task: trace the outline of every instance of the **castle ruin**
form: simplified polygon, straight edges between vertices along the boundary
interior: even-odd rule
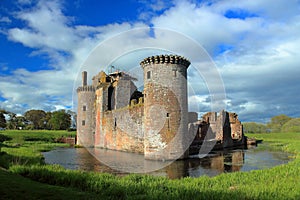
[[[219,114],[215,112],[210,112],[204,115],[200,121],[196,112],[188,112],[187,95],[187,69],[191,63],[183,57],[174,55],[159,55],[150,57],[144,59],[140,64],[144,71],[144,90],[140,93],[134,83],[135,79],[126,73],[118,71],[108,74],[102,71],[92,78],[92,85],[87,85],[87,72],[82,72],[82,86],[78,87],[77,144],[87,147],[103,148],[115,150],[140,153],[144,154],[145,159],[162,160],[167,160],[185,158],[190,154],[194,154],[198,152],[202,144],[207,140],[212,140],[216,141],[215,148],[223,148],[243,145],[245,142],[242,126],[236,114],[222,111]]]

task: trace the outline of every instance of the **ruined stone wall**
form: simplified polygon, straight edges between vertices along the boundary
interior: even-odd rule
[[[115,87],[114,100],[114,109],[118,109],[129,105],[130,98],[133,93],[137,88],[136,87],[132,81],[122,77],[120,77]]]
[[[238,145],[242,145],[244,142],[244,137],[242,125],[238,118],[237,114],[228,112],[224,111],[218,112],[220,113],[213,112],[209,112],[204,115],[203,114],[202,121],[199,126],[199,135],[196,139],[201,140],[199,141],[206,139],[214,139],[221,142],[224,148],[229,147],[237,146]],[[210,134],[212,131],[212,137],[205,137]]]
[[[102,134],[103,130],[103,123],[102,123],[104,116],[104,111],[108,110],[107,109],[107,101],[108,93],[107,89],[109,86],[109,84],[102,84],[102,87],[100,87],[96,90],[95,94],[96,94],[95,116],[95,147],[100,147],[104,148],[105,144],[104,143],[104,135]]]
[[[145,125],[145,158],[150,159],[163,160],[179,158],[185,150],[183,142],[184,140],[185,134],[188,134],[188,123],[187,100],[187,68],[191,62],[180,56],[165,56],[161,55],[146,58],[140,63],[144,71],[144,87]]]
[[[218,119],[217,114],[216,112],[209,112],[202,116],[203,123],[202,121],[201,125],[200,136],[201,140],[205,140],[203,139],[209,140],[211,139],[222,140],[223,136],[222,129],[221,130],[219,126],[218,128],[218,122],[217,124]]]
[[[98,76],[99,81],[96,92],[96,110],[95,114],[96,118],[95,121],[96,125],[95,138],[95,147],[105,148],[115,150],[135,152],[143,152],[143,136],[142,127],[143,111],[142,100],[139,105],[134,105],[129,107],[131,94],[136,90],[136,87],[128,75],[119,73],[113,73],[107,76],[104,72],[100,72]],[[136,124],[139,124],[139,127],[130,127]]]
[[[235,113],[229,113],[230,122],[231,132],[232,139],[237,140],[242,140],[244,136],[243,132],[243,128],[242,124],[238,119],[238,115]]]
[[[142,153],[144,152],[144,145],[143,122],[144,108],[143,104],[137,104],[137,105],[122,107],[124,108],[109,111],[105,111],[101,117],[97,117],[96,123],[98,127],[99,132],[95,135],[97,143],[96,147],[100,147],[115,150],[131,152]]]

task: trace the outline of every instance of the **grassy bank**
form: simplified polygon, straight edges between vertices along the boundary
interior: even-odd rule
[[[6,199],[4,200],[15,199],[52,199],[92,199],[96,196],[90,193],[81,191],[76,189],[65,187],[55,186],[47,184],[43,184],[39,182],[33,181],[29,179],[16,174],[11,173],[0,168],[0,199]]]
[[[0,167],[3,167],[7,169],[11,166],[17,164],[22,165],[43,164],[43,157],[41,152],[50,150],[56,147],[62,146],[69,146],[66,144],[56,142],[58,138],[65,136],[70,136],[75,137],[76,133],[75,132],[59,131],[47,131],[43,130],[35,131],[6,130],[8,131],[1,131],[0,134],[5,136],[8,138],[7,141],[4,141],[1,146]]]
[[[65,191],[73,190],[78,192],[78,199],[82,198],[81,192],[86,192],[87,198],[104,199],[300,199],[300,133],[281,133],[277,134],[266,134],[248,135],[270,143],[277,148],[281,148],[287,151],[295,153],[295,159],[287,164],[274,167],[270,169],[224,174],[211,178],[205,176],[197,178],[185,178],[178,180],[170,180],[166,178],[132,174],[124,177],[113,176],[115,175],[69,170],[63,169],[62,167],[45,165],[34,163],[34,165],[12,165],[9,169],[12,173],[21,175],[36,181],[37,186],[42,187],[43,183],[48,183],[47,187],[70,188]],[[37,148],[35,152],[41,151]],[[28,145],[28,141],[23,143]],[[12,176],[17,176],[4,172]],[[29,141],[32,142],[40,142],[38,141]],[[9,143],[13,143],[12,139]],[[27,178],[23,180],[29,181]]]

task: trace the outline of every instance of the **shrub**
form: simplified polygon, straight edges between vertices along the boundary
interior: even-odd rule
[[[0,134],[0,142],[2,142],[7,141],[12,139],[12,138],[6,135]]]

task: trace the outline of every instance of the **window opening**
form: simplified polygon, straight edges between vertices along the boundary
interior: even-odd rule
[[[147,74],[147,79],[150,79],[151,77],[151,71],[148,71]]]
[[[112,106],[113,92],[114,89],[111,85],[108,89],[108,101],[107,104],[108,102],[107,107],[108,110],[112,110]]]
[[[177,75],[177,71],[175,69],[173,72],[173,77],[176,77]]]
[[[170,117],[169,119],[170,115],[168,112],[166,116],[167,118],[167,124],[168,132],[170,129]]]

